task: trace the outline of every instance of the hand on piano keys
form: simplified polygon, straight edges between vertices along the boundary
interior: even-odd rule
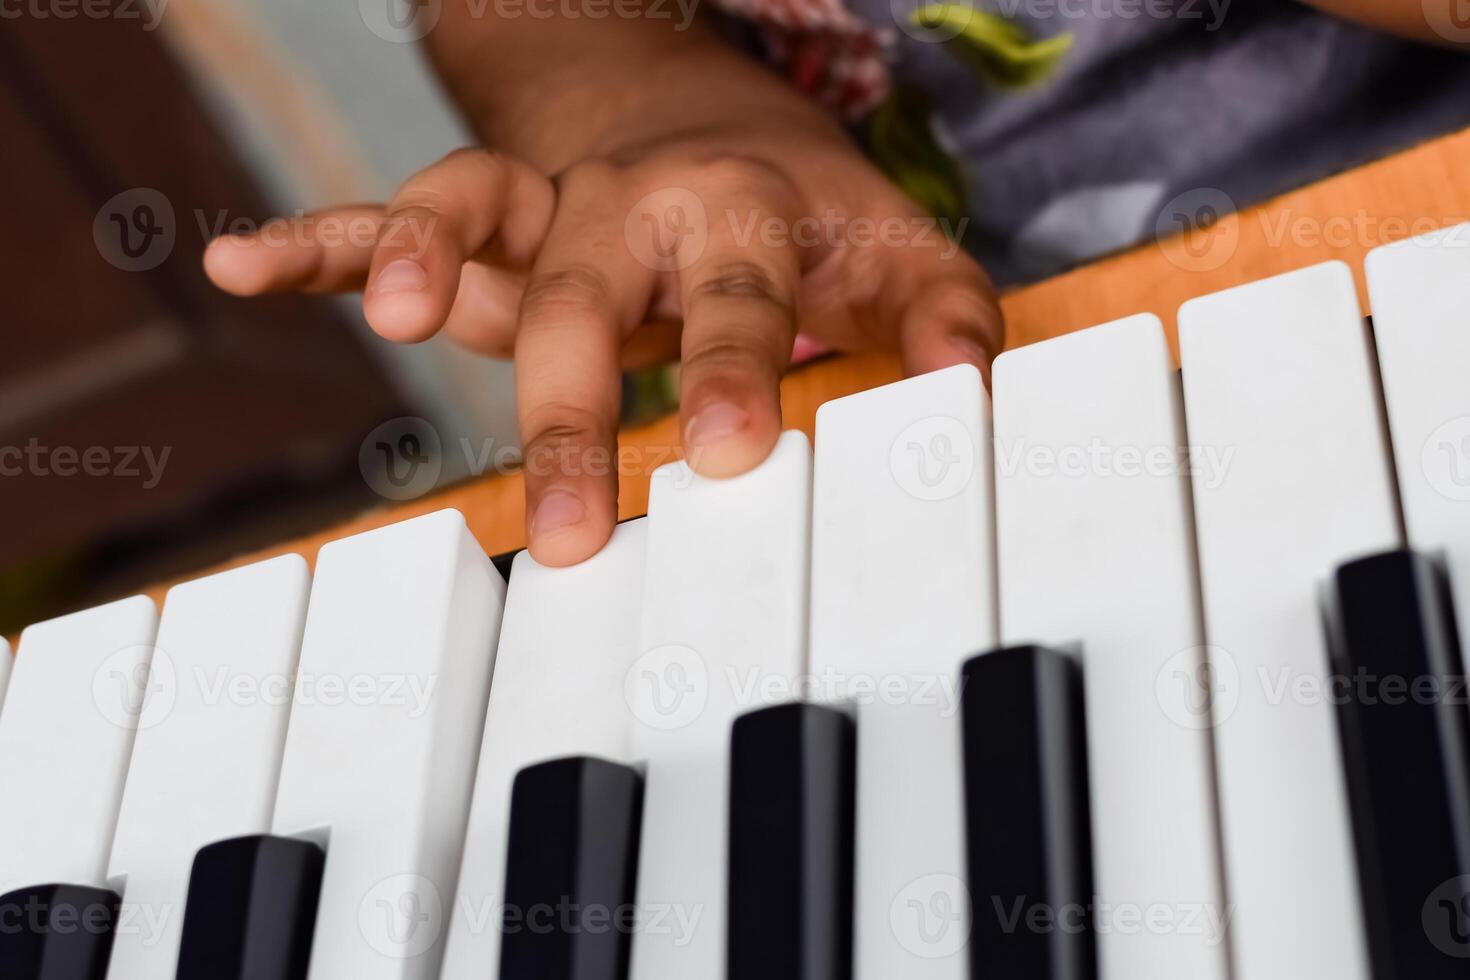
[[[754,472],[716,481],[675,463],[655,475],[648,517],[622,524],[596,557],[558,569],[517,554],[506,578],[449,510],[330,543],[312,571],[290,555],[176,586],[161,610],[136,597],[33,626],[24,633],[0,712],[0,968],[4,980],[595,980],[1178,979],[1458,977],[1470,952],[1470,734],[1463,658],[1470,634],[1470,227],[1377,250],[1367,264],[1375,324],[1365,326],[1346,266],[1321,265],[1191,301],[1180,313],[1182,379],[1155,318],[1141,315],[1009,352],[994,366],[994,410],[976,369],[962,365],[828,403],[814,440],[789,432]]]
[[[410,177],[385,205],[335,207],[270,224],[257,234],[222,235],[209,245],[203,264],[213,283],[239,296],[286,290],[362,292],[364,319],[387,341],[418,343],[441,333],[478,353],[515,361],[529,550],[544,564],[563,566],[584,560],[608,542],[617,518],[617,452],[621,370],[679,362],[680,445],[696,473],[717,478],[745,474],[769,454],[781,433],[780,379],[798,349],[879,350],[900,356],[909,375],[968,362],[986,371],[1003,339],[1002,318],[990,279],[959,243],[966,221],[932,217],[867,161],[839,128],[758,78],[742,88],[742,122],[732,128],[724,101],[711,119],[682,118],[662,135],[640,123],[632,144],[616,148],[599,139],[597,153],[551,176],[505,152],[459,149]]]

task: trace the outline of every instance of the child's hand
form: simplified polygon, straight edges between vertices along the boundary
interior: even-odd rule
[[[986,370],[1001,342],[1000,314],[984,272],[858,153],[841,132],[797,95],[783,90],[767,104],[712,110],[709,122],[660,132],[657,120],[630,125],[622,143],[603,146],[550,180],[523,163],[481,150],[460,150],[411,178],[386,206],[337,209],[313,215],[372,216],[378,223],[377,245],[338,243],[264,247],[250,239],[223,237],[204,256],[208,273],[220,287],[243,296],[272,290],[363,291],[366,320],[385,339],[415,343],[443,330],[476,352],[515,359],[526,472],[528,539],[536,560],[557,566],[583,560],[605,543],[616,520],[616,437],[620,403],[620,367],[681,356],[681,430],[685,452],[695,470],[714,477],[736,475],[764,460],[781,429],[778,383],[798,331],[832,348],[898,350],[910,374],[968,361]]]

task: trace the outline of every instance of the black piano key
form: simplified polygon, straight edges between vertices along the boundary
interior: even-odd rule
[[[501,553],[491,558],[492,564],[500,573],[505,581],[509,584],[515,559],[522,549],[518,549],[513,551]]]
[[[627,977],[642,801],[642,776],[630,767],[591,757],[567,757],[527,767],[517,774],[513,786],[509,826],[500,969],[500,980],[620,980]]]
[[[968,874],[972,905],[971,975],[975,980],[1001,978],[1036,980],[1092,980],[1096,975],[1096,956],[1091,914],[1093,895],[1082,677],[1079,665],[1066,654],[1034,646],[1022,646],[982,654],[964,664],[962,699]]]
[[[732,728],[730,785],[728,949],[728,980],[837,980],[851,976],[854,839],[855,735],[852,720],[839,710],[807,704],[783,704],[739,716]]]
[[[1470,907],[1470,867],[1470,717],[1466,705],[1466,680],[1447,583],[1431,560],[1409,551],[1394,551],[1347,563],[1337,570],[1331,606],[1334,668],[1338,710],[1370,954],[1376,977],[1421,980],[1466,976],[1470,944],[1465,911]]]
[[[305,980],[325,860],[323,849],[307,841],[264,835],[252,835],[217,842],[201,848],[193,862],[185,907],[177,980]]]
[[[104,980],[118,915],[119,897],[110,890],[84,886],[53,884],[18,889],[0,897],[0,978],[7,980]]]

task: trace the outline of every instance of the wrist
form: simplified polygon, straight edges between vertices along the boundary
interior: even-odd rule
[[[427,41],[430,58],[473,129],[485,145],[517,155],[546,173],[556,173],[585,157],[615,155],[620,148],[655,140],[671,132],[737,128],[740,120],[775,122],[786,117],[802,125],[837,128],[821,108],[721,38],[709,24],[697,20],[680,26],[679,4],[670,19],[495,18],[491,15],[464,24],[442,23]]]

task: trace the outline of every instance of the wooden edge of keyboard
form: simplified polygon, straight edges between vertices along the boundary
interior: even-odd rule
[[[1209,230],[1153,242],[1003,296],[1010,348],[1137,313],[1152,312],[1162,319],[1177,357],[1176,310],[1190,298],[1330,259],[1346,261],[1358,276],[1360,302],[1368,309],[1361,272],[1364,255],[1378,245],[1470,219],[1470,129],[1341,174],[1226,217]],[[522,477],[513,473],[473,479],[410,502],[386,504],[316,533],[241,556],[202,574],[294,551],[313,563],[321,544],[447,506],[460,509],[477,541],[493,556],[525,545]],[[817,406],[828,400],[899,379],[898,360],[881,354],[831,357],[794,370],[781,384],[785,425],[812,434]],[[645,514],[651,470],[679,455],[677,422],[672,416],[622,433],[619,515],[624,518]],[[145,590],[160,603],[172,581]],[[1198,205],[1207,206],[1217,192],[1199,191]]]

